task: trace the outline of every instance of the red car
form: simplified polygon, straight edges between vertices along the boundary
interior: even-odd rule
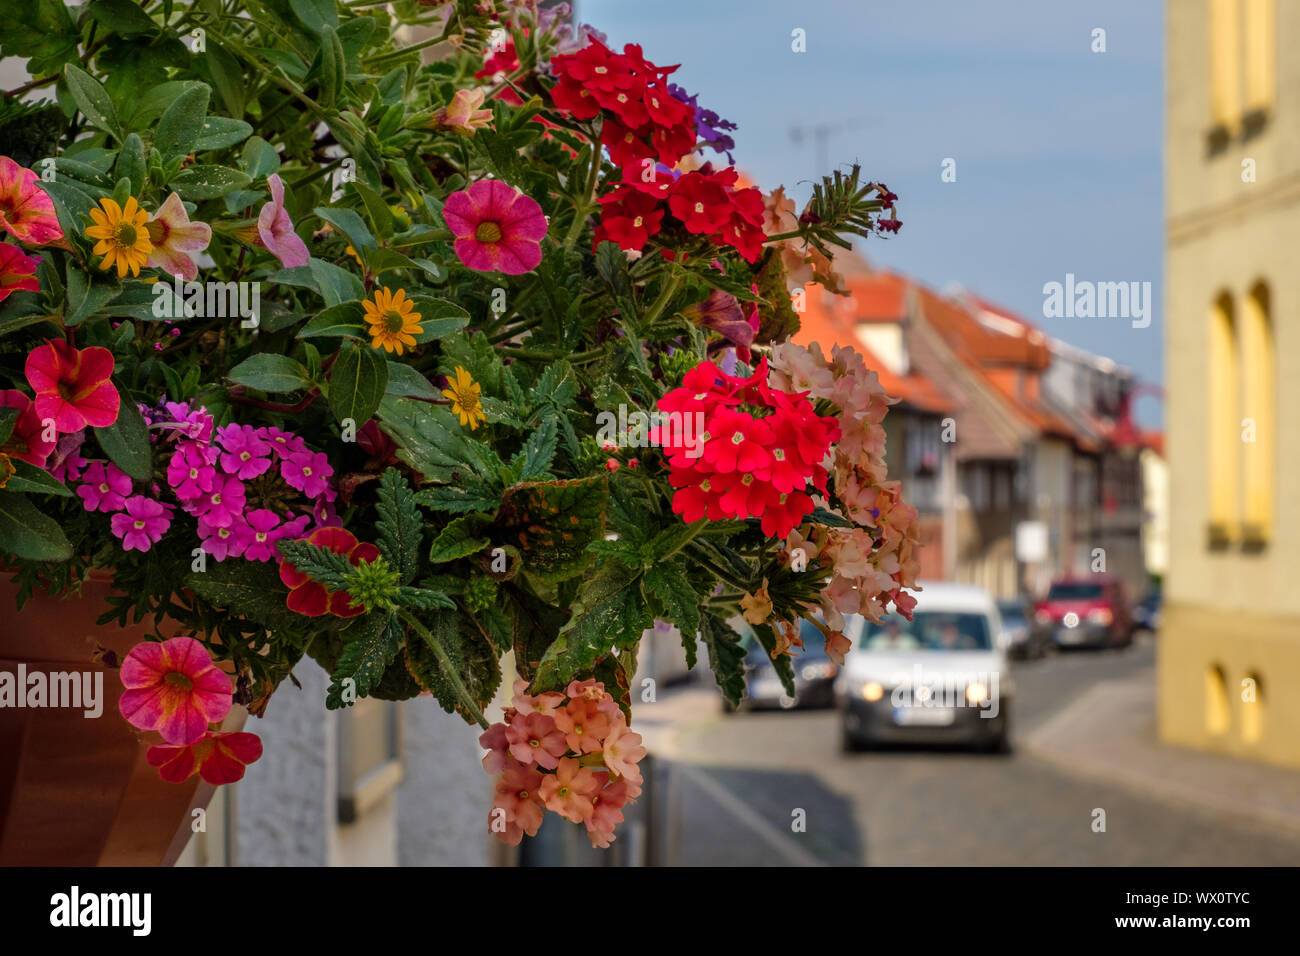
[[[1102,573],[1085,577],[1059,579],[1052,584],[1046,596],[1035,605],[1034,627],[1060,647],[1095,647],[1126,646],[1133,641],[1134,624],[1124,587],[1117,579]]]

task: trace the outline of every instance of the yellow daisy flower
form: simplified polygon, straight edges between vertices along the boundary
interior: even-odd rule
[[[405,349],[417,345],[414,336],[423,332],[423,328],[418,324],[421,318],[420,314],[414,311],[413,303],[406,298],[404,290],[398,289],[395,293],[384,287],[375,291],[373,301],[367,300],[362,303],[365,321],[370,325],[369,332],[372,339],[372,347],[402,355]]]
[[[459,421],[462,426],[468,426],[471,431],[476,429],[478,424],[487,422],[482,406],[480,396],[481,388],[472,378],[468,371],[462,367],[456,366],[449,388],[442,390],[442,394],[451,401],[451,410],[459,416]]]
[[[98,240],[92,252],[103,257],[98,268],[105,271],[116,265],[118,276],[123,277],[129,272],[136,277],[154,249],[147,230],[148,213],[140,207],[134,197],[129,197],[123,208],[110,198],[99,199],[100,208],[93,208],[88,212],[94,224],[85,230],[86,238]]]

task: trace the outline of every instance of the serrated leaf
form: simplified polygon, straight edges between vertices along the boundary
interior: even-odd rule
[[[605,512],[609,491],[606,475],[549,482],[524,482],[506,489],[494,525],[494,540],[513,545],[520,550],[525,572],[548,581],[558,581],[581,574],[589,564],[591,556],[585,552],[588,544],[603,537],[605,530]]]
[[[408,584],[416,574],[419,564],[419,550],[423,532],[423,524],[413,493],[404,476],[396,468],[388,468],[380,479],[376,505],[378,545],[392,566],[398,570],[402,584]]]
[[[385,430],[399,445],[398,457],[429,480],[446,482],[469,471],[466,462],[470,454],[466,439],[455,418],[447,408],[403,397],[387,396],[380,402],[378,414]]]
[[[580,673],[589,670],[600,657],[614,650],[634,646],[644,631],[654,623],[642,599],[637,579],[621,569],[607,567],[582,586],[574,606],[573,614],[544,656],[539,666],[536,683],[536,689],[560,689]]]
[[[276,546],[282,556],[298,571],[309,576],[330,590],[347,590],[355,574],[355,570],[346,556],[313,544],[306,540],[281,539]]]
[[[338,709],[353,703],[344,699],[345,681],[352,680],[356,699],[368,696],[383,678],[385,671],[401,650],[404,639],[403,627],[395,614],[383,615],[371,612],[354,622],[342,635],[346,642],[331,677],[326,699],[327,709]]]
[[[520,481],[531,481],[549,477],[549,470],[555,454],[557,445],[557,431],[554,419],[550,419],[534,430],[526,441],[524,446],[511,462],[511,466]]]
[[[460,682],[480,711],[492,700],[501,679],[498,655],[492,643],[477,629],[455,612],[441,611],[432,615],[427,626],[433,640],[437,641]],[[455,684],[425,637],[413,633],[407,644],[406,656],[408,668],[420,686],[432,693],[446,712],[458,712],[469,724],[475,722],[471,713],[461,700]]]
[[[561,409],[568,408],[579,389],[577,378],[568,362],[561,360],[547,366],[530,393],[530,398],[534,406],[549,403]]]
[[[699,628],[700,598],[689,584],[685,562],[679,559],[653,565],[645,571],[644,586],[647,594],[657,599],[663,607],[662,618],[677,626],[682,633],[694,635]]]
[[[481,485],[460,485],[435,487],[422,490],[416,494],[417,503],[433,510],[451,513],[463,513],[473,511],[495,511],[501,500]]]
[[[744,666],[745,651],[737,634],[724,622],[709,614],[702,614],[700,622],[700,636],[706,644],[711,668],[716,680],[726,699],[733,705],[738,705],[744,694],[746,685]]]
[[[286,603],[289,592],[279,578],[276,564],[238,560],[216,561],[211,559],[200,573],[192,571],[183,577],[184,585],[215,607],[271,628],[290,627],[301,622],[302,617],[289,610]]]

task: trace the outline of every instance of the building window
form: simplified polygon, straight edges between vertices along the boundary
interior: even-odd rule
[[[1239,108],[1240,40],[1239,36],[1240,0],[1209,0],[1211,120],[1214,126],[1232,129],[1236,125]]]
[[[1263,114],[1272,108],[1275,94],[1275,0],[1244,0],[1245,25],[1246,109],[1248,117],[1252,114]]]
[[[354,705],[339,712],[338,739],[338,817],[340,823],[353,823],[392,792],[402,780],[400,707],[397,703],[368,697],[358,700]]]
[[[1274,103],[1276,83],[1276,62],[1275,0],[1210,0],[1209,10],[1210,74],[1210,91],[1212,138],[1219,146],[1226,145],[1226,138],[1242,129],[1248,135],[1262,125]]]
[[[1238,359],[1232,298],[1224,291],[1211,307],[1208,358],[1207,422],[1210,432],[1206,446],[1209,453],[1208,472],[1210,483],[1210,519],[1209,538],[1212,546],[1221,546],[1237,535],[1238,497],[1237,474],[1241,445],[1241,418],[1239,411]]]
[[[1243,516],[1242,539],[1246,546],[1262,547],[1271,538],[1274,506],[1274,455],[1276,428],[1275,403],[1275,364],[1269,287],[1263,282],[1258,282],[1245,299],[1240,329],[1239,351],[1241,364],[1240,378],[1242,391]]]

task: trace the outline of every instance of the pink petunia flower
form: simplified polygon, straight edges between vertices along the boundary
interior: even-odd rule
[[[184,745],[196,743],[207,734],[209,724],[222,721],[232,708],[232,685],[229,677],[215,665],[203,644],[190,637],[175,637],[162,642],[143,642],[134,646],[122,662],[120,674],[125,690],[119,701],[119,709],[123,717],[136,728],[160,733],[167,743]]]
[[[243,480],[254,478],[268,471],[272,464],[271,445],[260,436],[254,427],[230,423],[217,431],[217,441],[223,450],[221,457],[221,466],[227,472]]]
[[[9,157],[0,156],[0,229],[8,232],[21,242],[34,245],[44,245],[59,241],[64,237],[51,198],[37,185],[38,177],[34,171],[22,167]]]
[[[201,251],[208,247],[212,231],[210,226],[201,222],[191,222],[179,195],[173,191],[156,212],[146,226],[152,246],[146,265],[160,268],[168,275],[179,275],[187,281],[195,280],[198,272],[197,265],[188,253]]]
[[[258,735],[246,732],[208,733],[192,744],[180,746],[160,745],[151,746],[146,753],[147,763],[158,768],[160,777],[166,782],[181,783],[197,772],[205,782],[215,785],[222,785],[236,782],[244,776],[246,766],[262,757],[263,747]]]
[[[16,408],[19,414],[15,421],[10,435],[0,446],[1,453],[39,467],[44,466],[48,457],[56,449],[56,443],[45,439],[46,429],[31,400],[23,393],[17,390],[0,390],[0,407]]]
[[[207,412],[205,408],[194,409],[186,402],[167,402],[163,406],[167,413],[173,417],[175,430],[191,438],[205,443],[209,441],[212,435],[214,423],[213,416]]]
[[[546,219],[536,201],[499,180],[479,180],[466,189],[448,195],[443,210],[444,221],[455,236],[454,249],[464,266],[479,271],[497,271],[510,275],[526,274],[541,262],[540,240],[548,233]]]
[[[20,290],[39,291],[39,283],[35,276],[38,260],[25,254],[16,246],[6,243],[0,243],[0,303],[12,293]]]
[[[267,178],[273,200],[264,205],[260,211],[257,224],[258,232],[264,246],[278,258],[284,267],[293,267],[307,265],[310,257],[306,244],[294,231],[293,224],[284,206],[284,185],[278,174],[272,174]]]
[[[131,479],[113,464],[94,462],[88,466],[76,491],[83,501],[86,510],[91,512],[98,511],[107,513],[120,511],[125,507],[126,499],[131,495],[132,487]]]
[[[110,380],[114,367],[113,355],[108,349],[97,346],[79,350],[60,339],[52,339],[31,351],[26,359],[25,374],[35,393],[36,413],[43,419],[51,419],[59,433],[75,432],[87,426],[104,427],[116,422],[120,404],[119,393]]]
[[[304,451],[291,456],[282,463],[280,472],[285,481],[292,487],[301,491],[309,497],[317,497],[328,489],[328,478],[333,473],[325,453]]]
[[[110,525],[113,534],[121,539],[124,551],[136,550],[147,552],[162,536],[171,525],[171,513],[159,502],[141,495],[136,495],[126,499],[123,511],[113,514]]]

